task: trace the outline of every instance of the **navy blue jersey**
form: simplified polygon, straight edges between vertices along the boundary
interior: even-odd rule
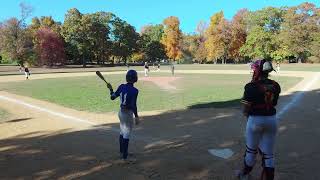
[[[123,109],[128,109],[133,111],[136,117],[138,116],[137,111],[137,107],[136,103],[138,94],[139,93],[138,89],[133,86],[133,84],[129,83],[125,84],[121,84],[116,91],[112,94],[111,95],[111,99],[114,99],[120,96],[120,107]]]
[[[249,115],[266,116],[271,116],[276,114],[276,110],[275,107],[277,103],[281,89],[278,83],[272,80],[268,79],[264,80],[261,80],[257,82],[253,82],[246,84],[244,93],[243,97],[241,101],[242,103],[250,105],[250,110],[248,113]],[[268,99],[268,94],[270,94],[270,96]]]

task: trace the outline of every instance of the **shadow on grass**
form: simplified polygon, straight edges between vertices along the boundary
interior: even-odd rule
[[[133,164],[126,165],[115,163],[119,156],[118,151],[118,134],[116,130],[120,124],[102,124],[85,130],[64,129],[53,132],[36,131],[0,140],[0,179],[21,179],[25,178],[36,179],[126,179],[134,180],[147,179],[232,179],[233,169],[242,164],[244,138],[245,120],[241,117],[240,106],[233,105],[238,103],[238,99],[227,102],[220,102],[195,105],[187,109],[165,112],[157,115],[143,116],[141,124],[135,128],[133,137],[130,142],[130,151],[134,153],[138,161]],[[320,179],[320,173],[312,170],[317,168],[320,157],[316,151],[320,148],[316,137],[320,137],[318,116],[320,109],[318,101],[320,94],[318,90],[307,92],[302,100],[303,105],[296,104],[289,113],[285,113],[281,122],[277,147],[277,162],[279,166],[276,173],[281,175],[281,179]],[[212,148],[229,148],[236,152],[234,156],[227,160],[219,159],[208,154],[207,150]],[[292,96],[281,97],[280,109]],[[206,108],[205,107],[221,107],[233,107],[231,108]],[[302,113],[306,109],[311,111]],[[294,162],[300,163],[296,167]],[[303,165],[307,168],[299,168]]]

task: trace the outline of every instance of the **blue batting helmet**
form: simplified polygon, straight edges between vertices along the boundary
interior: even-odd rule
[[[136,71],[134,70],[129,70],[126,75],[126,81],[129,83],[134,83],[138,81],[138,76]]]

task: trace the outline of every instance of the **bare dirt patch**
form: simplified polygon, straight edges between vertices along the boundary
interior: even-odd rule
[[[139,79],[141,81],[151,82],[153,83],[164,90],[177,90],[177,87],[173,84],[178,80],[182,78],[180,77],[144,77]]]

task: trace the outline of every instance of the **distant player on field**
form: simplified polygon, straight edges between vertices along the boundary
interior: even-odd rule
[[[174,77],[174,75],[175,71],[174,73],[175,68],[173,62],[171,65],[171,72]]]
[[[278,61],[276,64],[277,73],[280,73],[280,63]]]
[[[19,68],[19,72],[22,73],[23,67],[20,63]]]
[[[246,84],[243,98],[241,102],[244,104],[244,109],[243,113],[246,118],[247,116],[246,137],[246,151],[244,159],[244,166],[241,171],[237,172],[237,176],[241,179],[245,179],[252,170],[256,160],[256,154],[259,152],[262,156],[262,162],[263,170],[261,175],[261,179],[266,180],[274,180],[274,147],[277,130],[276,110],[275,107],[277,103],[281,89],[278,83],[268,78],[269,73],[274,70],[270,61],[262,60],[258,60],[252,64],[253,74],[252,82]]]
[[[147,62],[145,62],[144,68],[145,76],[148,76],[149,68],[149,66]]]
[[[24,68],[24,69],[26,80],[28,80],[30,76],[30,72],[27,66]]]
[[[126,78],[127,84],[121,84],[116,91],[117,92],[113,92],[111,85],[107,85],[110,90],[111,100],[115,100],[116,98],[120,96],[120,109],[118,115],[120,122],[120,134],[119,138],[120,150],[121,157],[123,160],[127,160],[128,154],[129,139],[132,131],[134,121],[137,126],[139,123],[139,118],[137,110],[137,105],[136,105],[138,94],[139,93],[138,89],[134,87],[134,82],[135,84],[138,80],[138,76],[136,71],[134,70],[129,70],[126,75]]]

